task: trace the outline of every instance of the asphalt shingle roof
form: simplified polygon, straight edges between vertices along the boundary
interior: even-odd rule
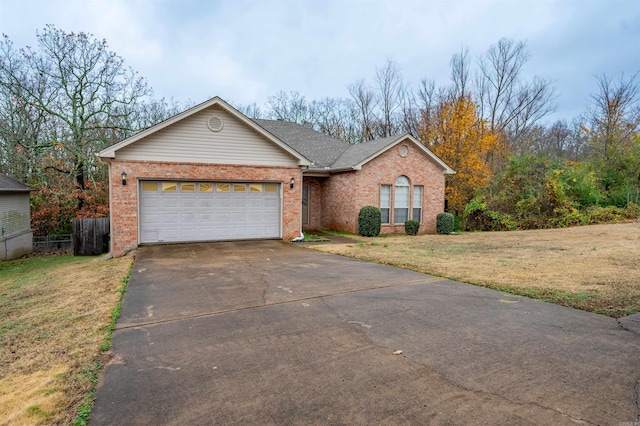
[[[31,188],[8,176],[0,173],[0,192],[30,192]]]
[[[271,120],[256,119],[252,120],[296,151],[314,163],[313,168],[323,168],[330,167],[350,145],[344,141],[336,139],[299,124],[295,123],[278,120]]]
[[[357,144],[350,144],[344,141],[325,135],[310,128],[291,122],[276,120],[253,119],[253,121],[299,153],[314,163],[311,169],[321,169],[338,170],[352,167],[384,149],[403,136],[394,136]]]
[[[357,144],[351,145],[349,147],[332,165],[332,169],[341,169],[351,167],[360,163],[370,157],[383,150],[390,145],[399,140],[402,136],[397,135]]]

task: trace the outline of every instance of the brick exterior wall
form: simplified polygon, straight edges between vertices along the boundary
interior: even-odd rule
[[[301,215],[302,175],[299,167],[280,167],[183,163],[179,163],[115,160],[110,163],[111,245],[112,256],[121,256],[138,246],[138,179],[207,180],[266,182],[280,182],[282,186],[282,239],[289,240],[299,236],[301,227]],[[127,172],[127,186],[121,185],[121,171]],[[292,175],[297,183],[293,189],[288,186]]]
[[[332,174],[331,177],[323,182],[321,188],[322,192],[321,197],[323,219],[322,224],[323,227],[339,231],[343,231],[357,233],[356,189],[355,185],[356,181],[356,171]]]
[[[357,197],[356,202],[359,208],[366,205],[380,206],[380,186],[384,184],[393,185],[398,177],[404,175],[410,180],[410,216],[413,203],[413,185],[423,185],[422,219],[419,233],[436,233],[436,215],[444,211],[445,177],[441,168],[430,159],[411,143],[401,143],[364,165],[357,175]],[[381,233],[405,233],[404,224],[392,225],[382,225]],[[400,145],[406,145],[408,149],[407,155],[403,157],[398,153]],[[391,198],[392,202],[391,216],[393,216],[393,203],[394,195],[392,186]],[[356,214],[356,226],[352,232],[357,232],[357,211]]]
[[[411,143],[401,143],[364,165],[361,170],[338,173],[328,178],[305,177],[305,183],[310,184],[310,223],[307,228],[325,228],[354,233],[358,231],[357,219],[360,208],[369,205],[380,207],[380,186],[384,184],[392,185],[392,208],[391,215],[393,215],[393,185],[398,177],[404,175],[410,180],[410,212],[413,204],[413,185],[423,185],[422,217],[419,233],[436,233],[436,215],[444,211],[444,194],[445,178],[441,168]],[[382,225],[381,233],[405,233],[404,224]],[[401,156],[398,149],[400,145],[406,145],[408,149],[407,156]]]

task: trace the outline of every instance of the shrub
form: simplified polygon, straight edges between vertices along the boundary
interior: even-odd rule
[[[487,208],[487,204],[482,196],[475,196],[466,206],[464,212],[464,224],[466,230],[477,231],[491,231],[514,230],[518,228],[511,215]]]
[[[604,207],[597,206],[591,209],[588,213],[588,223],[594,224],[605,223],[613,223],[622,221],[627,219],[625,209],[620,208],[612,205]]]
[[[437,215],[436,226],[437,233],[442,234],[448,234],[453,233],[455,229],[454,225],[455,225],[454,215],[450,213],[441,213]]]
[[[381,214],[380,210],[376,207],[372,206],[366,206],[360,209],[358,220],[358,231],[360,235],[370,237],[374,237],[380,235],[381,223]]]
[[[627,218],[632,219],[636,219],[640,218],[640,204],[637,204],[633,202],[629,202],[626,209],[626,214]]]
[[[415,220],[409,220],[405,222],[405,230],[406,234],[411,235],[416,235],[418,232],[421,223]]]

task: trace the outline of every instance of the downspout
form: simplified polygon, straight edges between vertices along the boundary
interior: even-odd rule
[[[291,242],[300,242],[304,240],[304,234],[302,229],[303,223],[302,210],[301,206],[303,194],[304,182],[303,172],[303,168],[301,168],[300,178],[301,182],[299,186],[300,196],[300,201],[301,199],[300,206],[300,236],[297,237],[291,240]],[[305,166],[305,170],[306,168],[308,171],[309,166]]]

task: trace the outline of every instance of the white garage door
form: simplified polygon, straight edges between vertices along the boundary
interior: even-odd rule
[[[281,210],[280,185],[275,183],[245,182],[189,182],[141,181],[139,190],[140,198],[140,243],[206,241],[264,238],[280,238]]]

